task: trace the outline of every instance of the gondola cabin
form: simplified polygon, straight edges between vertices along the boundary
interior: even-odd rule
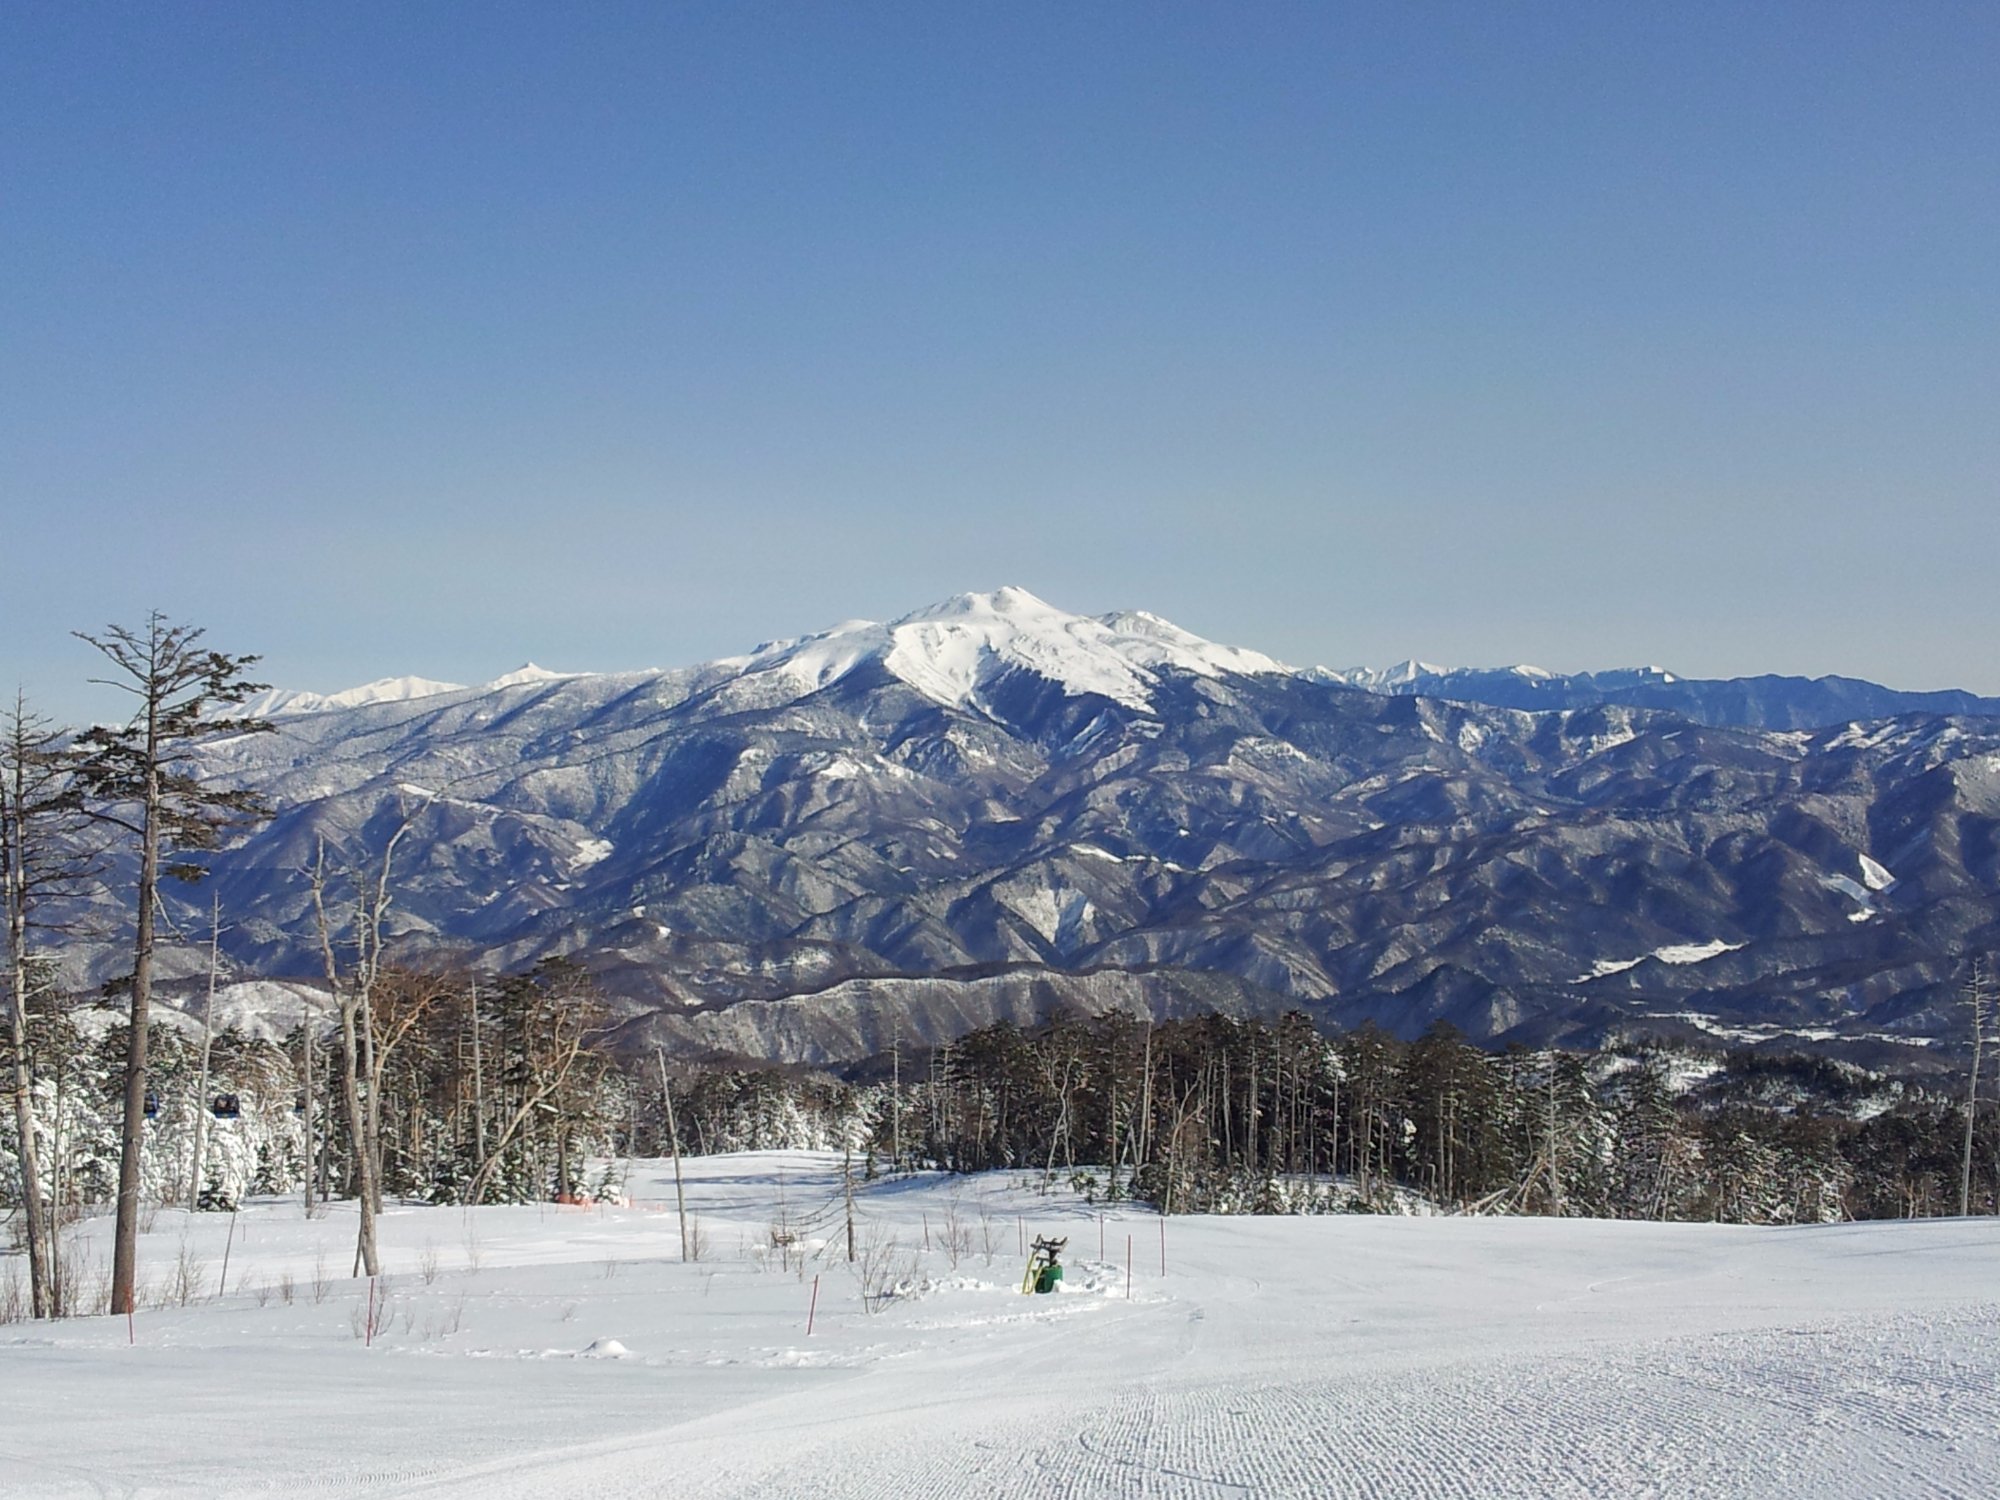
[[[212,1112],[217,1119],[235,1119],[240,1117],[241,1111],[238,1096],[232,1093],[217,1095],[212,1103]]]

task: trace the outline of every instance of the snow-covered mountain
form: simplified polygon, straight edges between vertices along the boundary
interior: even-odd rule
[[[1654,666],[1562,675],[1535,666],[1453,669],[1413,660],[1385,669],[1314,670],[1319,679],[1392,695],[1433,697],[1534,711],[1568,710],[1610,704],[1671,712],[1706,724],[1781,729],[1813,728],[1855,720],[1883,718],[1909,713],[2000,715],[2000,700],[1960,691],[1908,692],[1838,675],[1814,679],[1771,675],[1733,679],[1690,679]]]
[[[989,593],[963,594],[885,624],[856,619],[806,637],[767,643],[748,654],[689,669],[695,676],[735,675],[746,701],[818,689],[871,662],[947,707],[975,706],[989,684],[1017,670],[1029,670],[1075,694],[1094,693],[1144,711],[1161,669],[1212,678],[1227,674],[1285,674],[1386,695],[1436,698],[1536,711],[1566,710],[1610,704],[1670,711],[1706,724],[1791,729],[1920,712],[2000,716],[2000,700],[1958,691],[1908,692],[1845,677],[1687,679],[1656,666],[1562,675],[1528,664],[1491,668],[1449,668],[1412,658],[1385,668],[1294,668],[1255,651],[1209,642],[1148,611],[1124,611],[1094,617],[1070,614],[1012,585]],[[275,689],[246,704],[248,714],[273,717],[539,684],[598,674],[551,671],[531,663],[475,688],[413,676],[385,679],[331,694]]]
[[[1156,616],[1139,611],[1090,617],[1063,612],[1016,586],[987,593],[964,594],[889,622],[849,621],[808,637],[765,644],[746,656],[713,663],[705,670],[735,674],[732,697],[770,702],[817,691],[867,666],[884,671],[941,705],[957,709],[981,707],[994,686],[1017,672],[1028,671],[1076,696],[1096,694],[1138,711],[1149,711],[1162,669],[1211,678],[1226,673],[1289,673],[1294,670],[1258,653],[1208,642]]]
[[[463,685],[410,676],[380,680],[329,694],[297,690],[271,689],[246,701],[241,710],[246,716],[266,718],[361,707],[372,704],[405,702],[446,693],[464,691]]]
[[[275,734],[231,738],[209,752],[212,775],[261,790],[278,814],[216,860],[213,886],[172,896],[184,931],[202,931],[210,889],[221,896],[239,971],[281,981],[317,972],[305,870],[323,843],[338,863],[371,867],[400,825],[392,924],[405,957],[509,969],[556,952],[580,957],[624,1000],[634,1040],[801,1059],[851,1053],[1069,1004],[1178,1012],[1301,1008],[1410,1033],[1443,1018],[1480,1037],[1597,1037],[1632,1026],[1763,1035],[1776,1025],[1851,1041],[1948,1033],[1958,954],[2000,942],[2000,719],[1926,716],[1775,732],[1607,703],[1533,713],[1408,693],[1421,670],[1357,687],[1192,635],[1150,614],[1078,616],[1012,589],[957,598],[886,624],[853,623],[697,667],[615,674],[517,672],[484,687],[392,684],[273,710]],[[115,975],[119,953],[105,945],[85,978]]]

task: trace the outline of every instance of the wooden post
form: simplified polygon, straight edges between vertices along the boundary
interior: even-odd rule
[[[816,1315],[816,1306],[821,1274],[816,1273],[813,1281],[809,1306],[808,1326],[806,1332],[807,1338],[812,1336]]]

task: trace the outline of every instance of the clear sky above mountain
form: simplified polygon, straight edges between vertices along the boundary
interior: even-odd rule
[[[1989,5],[493,5],[14,6],[0,26],[0,489],[7,523],[0,668],[65,717],[114,706],[81,684],[93,663],[67,632],[162,609],[206,623],[216,646],[265,653],[264,676],[322,691],[399,673],[480,682],[526,660],[599,670],[691,661],[1009,581],[1081,612],[1136,607],[1296,663],[1535,661],[1558,670],[1659,662],[1687,675],[1838,671],[1907,686],[2000,690],[1993,579],[2000,525],[2000,11]]]

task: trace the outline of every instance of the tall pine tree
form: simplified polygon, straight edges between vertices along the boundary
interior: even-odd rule
[[[263,804],[249,791],[212,787],[201,776],[197,757],[204,742],[273,727],[259,719],[224,714],[264,687],[243,675],[260,658],[228,655],[202,647],[203,631],[154,612],[137,628],[112,625],[99,635],[75,632],[111,664],[112,676],[92,680],[125,692],[135,703],[124,726],[95,726],[77,738],[76,774],[93,817],[129,838],[137,851],[134,954],[130,983],[130,1028],[125,1073],[111,1312],[130,1312],[134,1305],[141,1155],[147,1082],[147,1044],[159,878],[198,880],[205,867],[178,856],[214,849],[230,826],[267,814]]]

